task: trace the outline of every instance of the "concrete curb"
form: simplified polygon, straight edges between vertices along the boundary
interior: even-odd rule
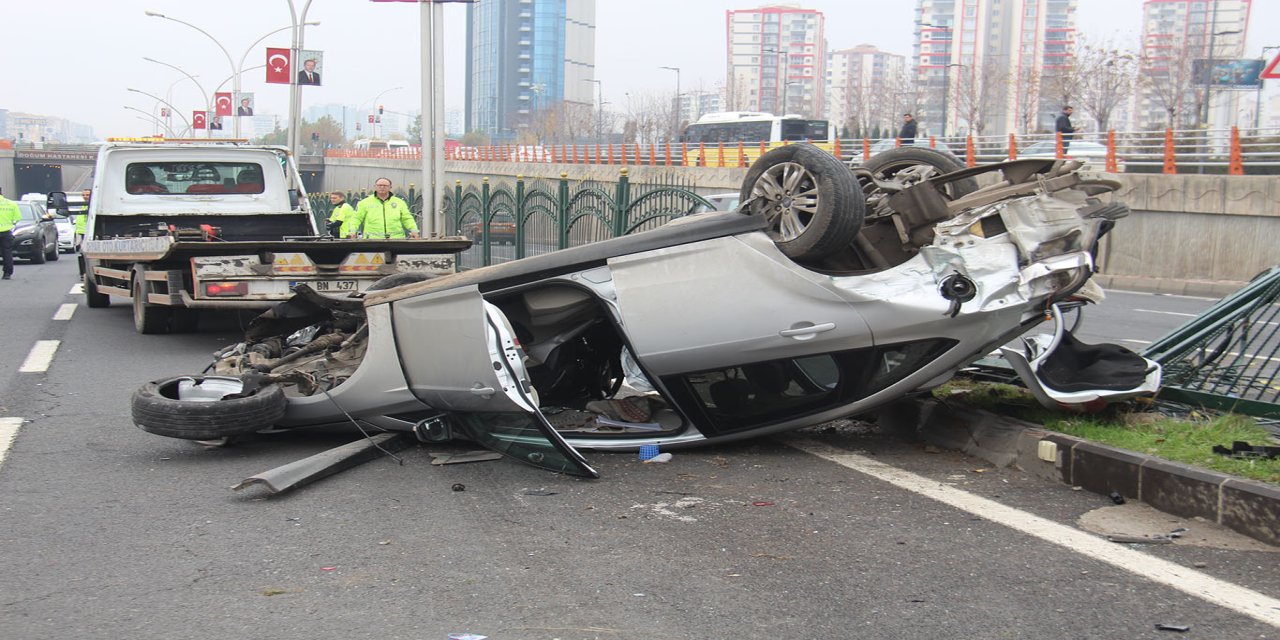
[[[1280,545],[1280,486],[1242,479],[1045,430],[1039,425],[972,408],[950,406],[933,399],[901,401],[880,414],[881,428],[900,433],[915,433],[936,446],[959,450],[1001,467],[1013,466],[1023,471],[1105,495],[1116,492],[1128,499],[1136,499],[1164,512],[1183,517],[1201,517],[1268,544]]]

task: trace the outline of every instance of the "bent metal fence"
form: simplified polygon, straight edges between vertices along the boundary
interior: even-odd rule
[[[1280,266],[1275,266],[1254,278],[1248,285],[1217,303],[1186,324],[1145,349],[1142,355],[1160,363],[1164,370],[1161,398],[1266,418],[1280,418]]]
[[[632,183],[624,166],[615,185],[572,179],[562,172],[559,180],[526,180],[522,177],[493,183],[486,177],[477,184],[464,185],[460,180],[444,192],[445,235],[464,235],[473,241],[473,246],[459,255],[458,266],[464,270],[594,242],[654,228],[672,219],[714,207],[694,191],[694,185],[675,176],[664,176],[656,183]],[[327,193],[310,194],[310,204],[322,230],[332,208]],[[397,194],[409,203],[414,214],[421,220],[421,193],[412,187],[408,191]],[[354,205],[369,194],[364,191],[346,193],[348,203]]]

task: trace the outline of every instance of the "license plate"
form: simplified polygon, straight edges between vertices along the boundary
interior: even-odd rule
[[[331,281],[296,281],[289,284],[291,289],[300,284],[306,284],[314,290],[318,292],[349,292],[358,290],[357,281],[353,280],[335,280]]]

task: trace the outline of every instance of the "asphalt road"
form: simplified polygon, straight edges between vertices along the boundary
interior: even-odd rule
[[[931,452],[856,423],[829,424],[778,438],[677,453],[668,465],[640,464],[629,454],[587,453],[603,478],[591,481],[559,476],[507,461],[433,468],[424,448],[370,463],[280,497],[228,488],[252,474],[341,443],[341,438],[294,433],[260,437],[232,448],[214,449],[146,434],[130,424],[129,395],[146,380],[201,370],[214,350],[238,339],[236,316],[206,317],[201,333],[176,336],[135,335],[127,306],[74,310],[70,320],[51,320],[63,304],[80,304],[73,260],[43,265],[19,265],[15,280],[0,283],[0,318],[5,347],[0,358],[0,416],[23,420],[0,469],[0,634],[8,640],[47,638],[440,638],[464,630],[501,640],[531,638],[1161,638],[1155,624],[1190,625],[1190,638],[1260,638],[1280,635],[1280,555],[1270,551],[1216,549],[1186,545],[1102,545],[1075,525],[1079,517],[1110,505],[1104,498],[948,452]],[[39,340],[58,340],[47,371],[18,371]],[[1148,317],[1117,311],[1127,339],[1148,340]],[[1134,297],[1143,308],[1180,310],[1183,299]],[[1191,522],[1192,537],[1210,526]]]

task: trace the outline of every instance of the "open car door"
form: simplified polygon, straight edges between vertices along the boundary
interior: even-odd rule
[[[449,421],[429,436],[445,440],[456,435],[512,458],[545,469],[575,475],[597,478],[599,474],[555,431],[539,411],[537,393],[530,384],[524,364],[525,355],[508,320],[498,308],[485,301],[475,285],[392,301],[392,324],[400,362],[411,391],[420,401],[449,414]]]

